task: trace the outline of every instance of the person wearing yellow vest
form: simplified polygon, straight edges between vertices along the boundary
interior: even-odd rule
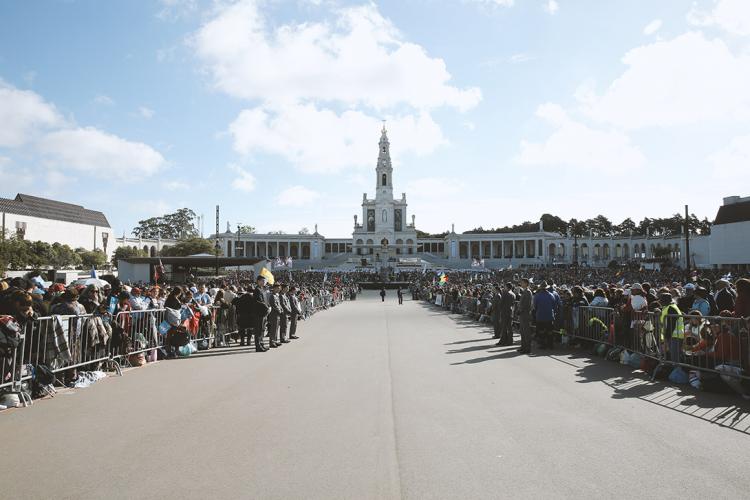
[[[682,351],[682,346],[684,339],[684,322],[679,307],[674,303],[672,295],[667,292],[659,294],[659,302],[662,307],[659,318],[659,324],[665,344],[667,348],[670,360],[674,363],[679,363]]]

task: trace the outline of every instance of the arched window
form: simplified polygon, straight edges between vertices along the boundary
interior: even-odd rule
[[[382,174],[382,186],[387,186],[387,174],[383,173],[385,174]]]
[[[384,209],[382,211],[382,222],[387,222],[387,211],[388,210]]]

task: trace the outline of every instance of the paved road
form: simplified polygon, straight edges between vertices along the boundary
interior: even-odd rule
[[[3,442],[0,448],[1,498],[266,498],[283,499],[500,498],[721,497],[746,498],[750,489],[750,418],[742,401],[679,390],[633,378],[619,365],[564,353],[540,357],[517,356],[513,349],[493,347],[486,328],[414,301],[398,306],[393,295],[383,305],[373,291],[358,300],[319,314],[301,326],[301,339],[264,355],[245,348],[213,350],[196,357],[151,365],[27,408],[0,414]]]

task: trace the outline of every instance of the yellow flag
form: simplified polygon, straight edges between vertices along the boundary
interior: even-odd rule
[[[268,269],[264,267],[260,272],[260,276],[262,276],[266,278],[269,285],[273,285],[275,283],[275,279],[273,275]]]

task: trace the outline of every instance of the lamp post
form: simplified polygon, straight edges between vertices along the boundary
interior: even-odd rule
[[[235,257],[238,258],[238,256],[239,250],[242,245],[241,238],[241,223],[238,222],[237,225],[237,244],[235,250]],[[237,278],[239,281],[240,271],[240,266],[239,261],[238,259],[237,270]],[[243,254],[244,256],[244,251]]]

